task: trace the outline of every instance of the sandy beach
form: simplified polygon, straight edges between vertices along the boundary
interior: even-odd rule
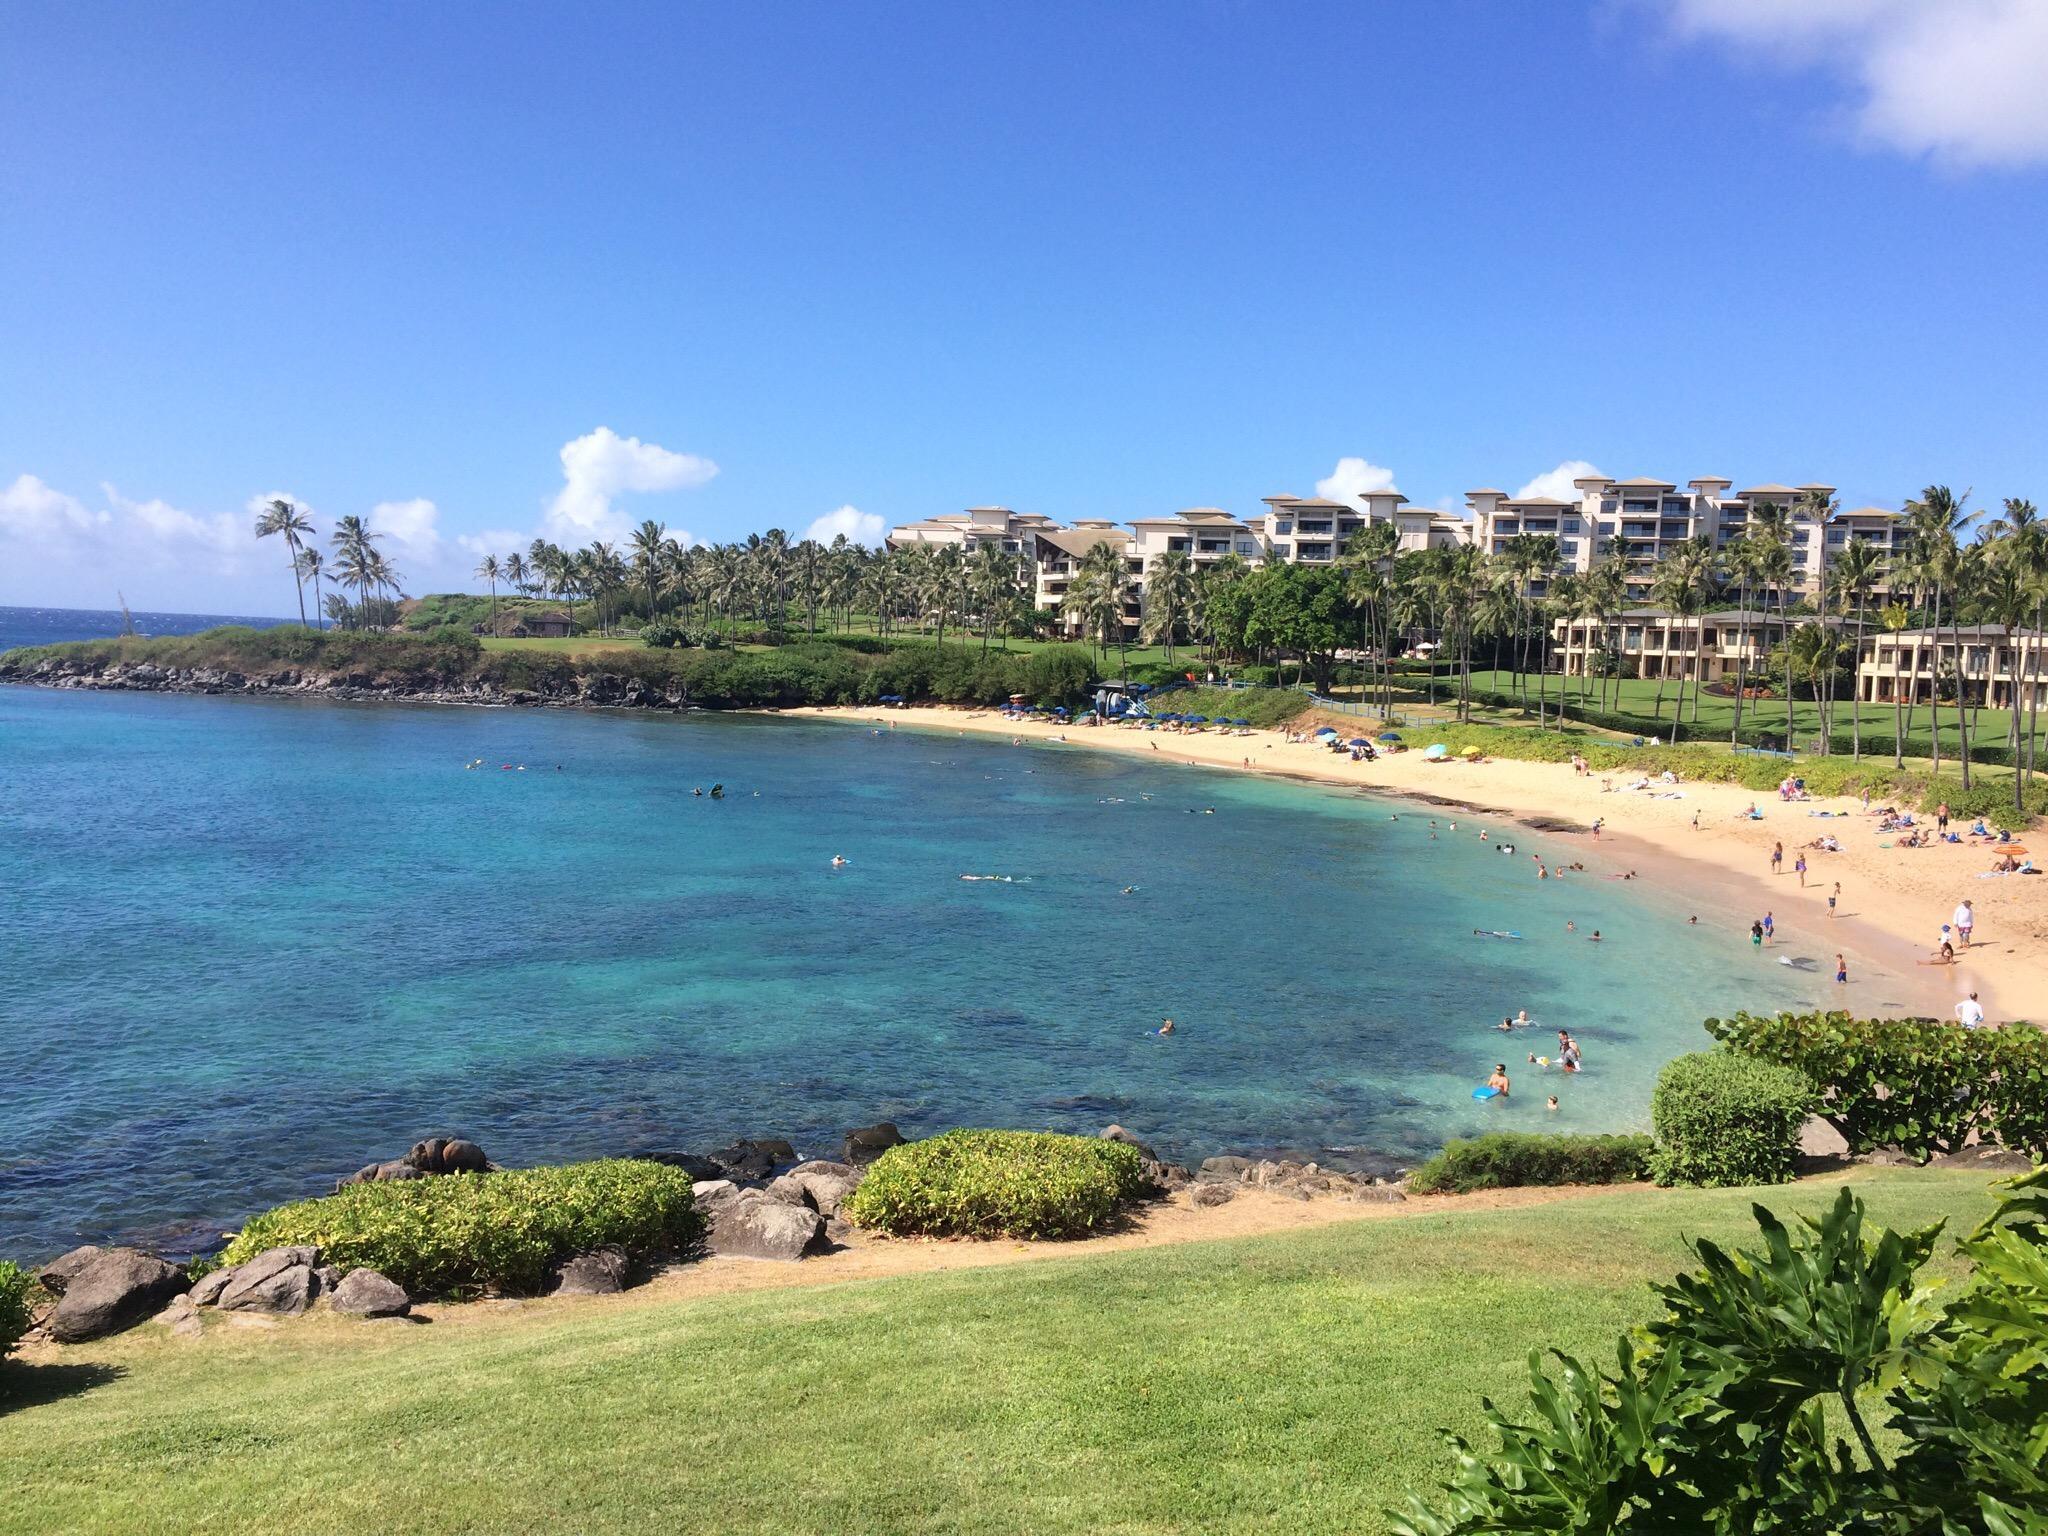
[[[1505,760],[1429,763],[1418,750],[1364,762],[1269,731],[1182,733],[1011,720],[995,712],[936,707],[804,709],[786,712],[884,727],[969,732],[1023,743],[1128,752],[1155,760],[1290,777],[1396,796],[1422,797],[1536,825],[1584,858],[1635,869],[1643,880],[1698,893],[1703,913],[1773,915],[1782,940],[1848,956],[1851,979],[1839,1005],[1863,1015],[1884,1014],[1901,1000],[1914,1011],[1949,1017],[1956,1001],[1975,990],[1992,1020],[2041,1019],[2048,1007],[2048,877],[1984,877],[1996,855],[1980,844],[1895,848],[1854,798],[1786,802],[1736,786],[1690,782],[1651,791],[1628,791],[1626,774],[1576,774],[1569,765]],[[1957,904],[1966,899],[1976,911],[1974,941],[1951,968],[1925,965]],[[1837,881],[1843,888],[1836,919],[1828,920],[1825,900]],[[1882,999],[1862,989],[1859,978],[1883,972]],[[1775,842],[1784,843],[1783,873],[1773,875],[1769,857]],[[1840,853],[1803,847],[1824,835],[1839,840]],[[1809,865],[1803,889],[1793,867],[1802,851]],[[1331,717],[1347,737],[1358,722]],[[1753,803],[1763,813],[1760,822],[1744,815]]]

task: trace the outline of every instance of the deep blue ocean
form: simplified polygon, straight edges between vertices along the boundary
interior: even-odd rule
[[[1673,894],[1599,877],[1534,881],[1527,852],[1559,853],[1555,840],[1515,831],[1519,857],[1497,855],[1471,822],[1369,797],[1065,747],[793,719],[474,709],[0,689],[0,1255],[26,1260],[109,1236],[190,1245],[436,1131],[469,1134],[507,1164],[720,1144],[735,1135],[788,1135],[806,1152],[833,1154],[844,1129],[886,1117],[913,1134],[976,1123],[1092,1132],[1114,1119],[1182,1158],[1266,1147],[1421,1155],[1450,1135],[1493,1127],[1615,1129],[1641,1126],[1659,1063],[1705,1043],[1699,1020],[1719,1008],[1817,999],[1826,982],[1763,962],[1729,924],[1687,926]],[[1555,1049],[1549,1029],[1503,1037],[1490,1026],[1518,1007],[1581,1036],[1587,1071],[1568,1081],[1523,1061]],[[1516,1065],[1512,1101],[1479,1105],[1469,1091],[1503,1056]]]
[[[0,606],[0,653],[16,647],[112,637],[123,633],[122,614],[117,610],[92,610]],[[137,611],[132,614],[137,631],[144,635],[180,635],[229,624],[265,627],[296,621],[269,617],[182,614]]]

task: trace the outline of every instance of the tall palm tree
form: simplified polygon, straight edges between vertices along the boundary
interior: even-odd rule
[[[2048,629],[2048,525],[2030,499],[2005,498],[2003,515],[1991,525],[1991,532],[2003,547],[2003,557],[2013,562],[2036,597],[2032,614],[2032,637],[2026,643],[2028,694],[2024,775],[2030,782],[2034,774],[2040,695],[2044,688],[2041,667],[2044,629]],[[2014,709],[2018,710],[2017,690],[2019,679],[2016,669]],[[2016,757],[2015,772],[2022,772],[2022,765]]]
[[[357,593],[357,619],[360,627],[370,627],[372,597],[396,586],[397,573],[377,547],[377,536],[369,531],[363,519],[355,514],[339,518],[330,539],[335,554],[336,576],[339,584]]]
[[[1738,743],[1747,686],[1747,657],[1750,622],[1751,589],[1760,569],[1759,545],[1746,534],[1730,544],[1723,552],[1724,561],[1738,589],[1738,619],[1737,674],[1729,740],[1732,747]]]
[[[664,550],[667,542],[665,526],[648,518],[632,532],[629,538],[632,569],[640,578],[647,598],[647,615],[650,622],[659,616],[659,604],[664,566]]]
[[[528,591],[531,575],[525,556],[516,550],[506,557],[501,568],[504,579],[511,588],[522,593]]]
[[[495,554],[486,554],[475,569],[474,574],[477,578],[486,580],[490,589],[490,628],[493,635],[498,632],[498,606],[496,588],[498,582],[504,574],[504,570]]]
[[[1713,589],[1713,550],[1710,538],[1701,535],[1684,542],[1671,551],[1660,565],[1653,593],[1670,613],[1670,622],[1692,619],[1692,647],[1689,660],[1682,661],[1674,713],[1672,740],[1679,740],[1688,680],[1696,686],[1701,669],[1702,618]],[[1658,702],[1653,714],[1660,718],[1663,675],[1668,667],[1660,670]]]
[[[325,570],[324,556],[317,546],[309,545],[299,551],[296,562],[298,573],[302,580],[312,583],[315,593],[314,612],[323,630],[326,626],[322,600],[321,585]]]
[[[1915,560],[1934,594],[1930,621],[1936,632],[1934,678],[1930,693],[1930,711],[1933,740],[1933,771],[1938,774],[1942,758],[1938,712],[1940,646],[1938,637],[1944,588],[1950,597],[1951,634],[1956,653],[1958,737],[1964,789],[1970,787],[1970,771],[1965,679],[1966,665],[1960,639],[1958,582],[1966,576],[1962,538],[1972,518],[1964,509],[1970,493],[1966,490],[1959,498],[1946,485],[1930,485],[1905,508],[1912,535]]]
[[[1913,624],[1913,613],[1903,602],[1891,601],[1878,614],[1879,624],[1895,640],[1893,650],[1895,670],[1893,688],[1895,712],[1894,753],[1894,768],[1903,768],[1903,745],[1906,728],[1899,686],[1900,636]]]
[[[1830,563],[1828,576],[1837,594],[1855,613],[1854,659],[1860,665],[1868,600],[1885,573],[1886,563],[1883,553],[1859,536],[1850,538],[1842,550]],[[1852,734],[1852,760],[1860,761],[1860,697],[1853,697],[1851,714]]]
[[[288,561],[293,573],[302,628],[308,628],[304,598],[304,580],[299,565],[299,555],[315,531],[309,518],[290,501],[279,498],[270,501],[257,519],[254,532],[258,538],[281,535],[288,550]]]
[[[1164,645],[1167,665],[1172,666],[1175,639],[1194,601],[1195,583],[1191,558],[1185,551],[1168,551],[1157,559],[1147,577],[1144,598],[1146,639]]]

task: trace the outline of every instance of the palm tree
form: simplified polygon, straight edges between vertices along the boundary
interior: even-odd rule
[[[2024,773],[2030,782],[2034,774],[2039,705],[2043,684],[2040,665],[2045,621],[2048,617],[2048,526],[2030,499],[2006,498],[2002,516],[1991,525],[1991,534],[2001,542],[2003,557],[2013,563],[2034,595],[2031,639],[2027,643],[2027,669],[2029,684]],[[2018,669],[2014,677],[2014,711],[2018,714]],[[2016,775],[2023,769],[2017,755],[2014,764]]]
[[[258,538],[282,535],[288,551],[288,561],[293,572],[302,628],[308,627],[304,599],[304,583],[298,557],[306,542],[315,531],[309,518],[290,501],[279,498],[270,501],[256,522],[255,533]]]
[[[1903,743],[1906,728],[1898,684],[1897,659],[1900,654],[1899,638],[1913,622],[1912,612],[1905,604],[1895,601],[1887,604],[1878,614],[1879,625],[1894,638],[1894,656],[1895,672],[1893,687],[1895,712],[1894,753],[1894,768],[1903,768]]]
[[[1841,552],[1830,563],[1829,576],[1838,596],[1853,607],[1855,616],[1855,638],[1853,655],[1859,663],[1865,632],[1866,607],[1871,593],[1884,574],[1886,562],[1882,552],[1861,537],[1851,537]],[[1860,696],[1852,699],[1852,760],[1860,761]]]
[[[1164,645],[1167,665],[1172,666],[1175,636],[1194,600],[1195,584],[1191,558],[1185,551],[1171,550],[1157,558],[1147,578],[1145,594],[1145,635],[1147,639]]]
[[[495,554],[486,554],[475,569],[474,574],[477,578],[486,580],[490,588],[490,631],[495,635],[498,628],[498,609],[496,586],[504,571]]]
[[[321,590],[321,583],[325,570],[324,557],[318,547],[309,545],[299,551],[296,562],[299,576],[305,581],[310,581],[315,590],[315,600],[314,611],[316,616],[323,613]],[[325,619],[321,618],[321,627],[325,629]]]
[[[1963,788],[1970,787],[1970,772],[1964,658],[1960,639],[1958,582],[1967,576],[1961,539],[1972,517],[1964,511],[1970,492],[1958,497],[1945,485],[1930,485],[1905,509],[1912,532],[1915,560],[1935,593],[1930,621],[1936,632],[1934,680],[1930,692],[1930,711],[1933,740],[1933,772],[1939,774],[1941,745],[1938,719],[1940,614],[1945,586],[1950,596],[1951,633],[1956,652],[1958,735]]]
[[[377,535],[370,532],[361,516],[348,515],[339,519],[330,540],[335,553],[337,581],[345,588],[357,592],[357,621],[363,629],[370,627],[371,597],[397,585],[397,573],[377,547]]]
[[[525,556],[517,550],[506,557],[501,569],[503,577],[509,586],[515,591],[524,592],[528,590],[531,575]]]
[[[1114,640],[1122,648],[1126,643],[1124,632],[1124,611],[1129,585],[1128,569],[1121,542],[1111,537],[1094,544],[1080,560],[1078,571],[1062,603],[1062,610],[1078,619],[1084,631],[1095,633],[1105,663],[1108,645]]]
[[[1751,588],[1760,568],[1759,545],[1746,534],[1724,550],[1724,560],[1738,587],[1738,630],[1736,687],[1729,740],[1731,747],[1738,744],[1747,683],[1747,653],[1750,625],[1750,600]]]
[[[1713,588],[1713,550],[1710,538],[1703,535],[1683,542],[1660,563],[1653,594],[1669,611],[1672,621],[1687,618],[1694,619],[1691,659],[1683,662],[1675,704],[1672,741],[1678,741],[1688,678],[1697,686],[1701,660],[1700,649],[1703,639],[1703,616]],[[1660,669],[1659,694],[1653,717],[1660,717],[1663,676],[1665,669]]]
[[[658,617],[658,607],[664,563],[664,549],[667,542],[665,526],[648,518],[630,536],[632,569],[640,576],[647,598],[647,617],[651,621]]]

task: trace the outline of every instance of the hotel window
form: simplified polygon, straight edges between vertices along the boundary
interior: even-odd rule
[[[1559,544],[1560,557],[1573,558],[1578,554],[1578,541],[1573,539],[1560,539]]]
[[[1577,534],[1581,532],[1581,519],[1574,517],[1568,517],[1563,520],[1562,527],[1564,532],[1570,534]]]

